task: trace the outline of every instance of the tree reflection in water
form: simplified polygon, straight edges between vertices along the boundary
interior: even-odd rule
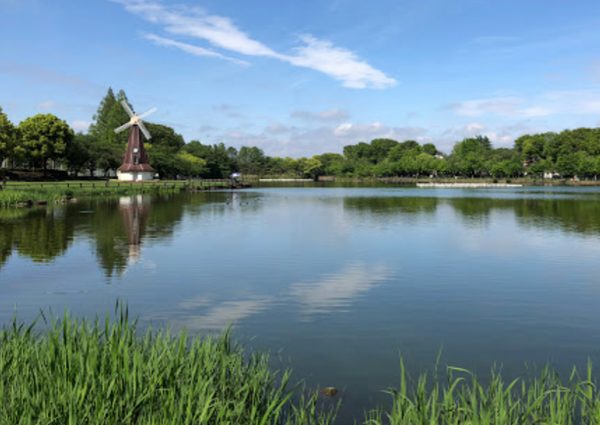
[[[0,209],[0,268],[4,266],[13,253],[40,263],[50,262],[65,254],[75,240],[87,240],[91,242],[100,265],[108,277],[122,274],[129,264],[140,259],[142,245],[148,240],[160,241],[171,237],[185,214],[198,220],[198,215],[210,216],[228,214],[233,217],[240,214],[259,213],[273,195],[267,192],[248,192],[236,193],[216,192],[201,194],[184,194],[153,197],[146,195],[108,199],[100,199],[54,207],[27,209]],[[499,211],[513,215],[521,227],[545,230],[557,230],[586,235],[600,235],[600,198],[598,194],[582,192],[547,194],[542,196],[522,194],[515,196],[493,197],[495,195],[443,196],[411,196],[412,191],[398,191],[396,195],[382,196],[374,188],[372,196],[358,196],[328,197],[320,193],[315,194],[314,202],[325,202],[328,208],[339,208],[361,220],[376,220],[381,223],[397,220],[417,220],[423,217],[432,221],[441,208],[449,208],[468,224],[493,225],[492,212]],[[285,197],[294,197],[293,193],[286,193]]]

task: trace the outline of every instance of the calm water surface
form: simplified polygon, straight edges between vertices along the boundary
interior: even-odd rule
[[[112,311],[117,298],[124,299],[141,323],[186,328],[193,333],[214,333],[233,323],[236,337],[256,349],[267,349],[311,386],[332,385],[343,388],[342,421],[386,399],[381,390],[397,384],[400,354],[414,373],[432,368],[438,351],[443,348],[443,361],[485,373],[493,363],[501,364],[507,376],[523,373],[526,364],[552,363],[562,372],[591,358],[600,363],[600,189],[540,188],[471,190],[390,188],[273,188],[153,198],[143,196],[77,203],[49,209],[0,211],[0,323],[7,324],[16,313],[21,320],[32,320],[42,308],[60,313],[66,308],[78,316],[94,317]]]

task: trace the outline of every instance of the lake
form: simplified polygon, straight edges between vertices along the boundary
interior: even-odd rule
[[[254,350],[269,350],[277,367],[292,366],[295,379],[305,378],[308,385],[340,387],[344,403],[339,423],[388,398],[381,391],[398,384],[400,355],[412,374],[432,369],[440,350],[443,363],[466,367],[484,375],[494,363],[509,377],[520,375],[533,365],[550,363],[563,373],[591,358],[600,364],[600,189],[553,187],[490,189],[456,189],[300,187],[281,187],[154,197],[144,196],[84,201],[61,206],[28,210],[0,210],[0,323],[9,324],[14,316],[29,322],[42,310],[61,314],[66,308],[75,315],[92,318],[113,311],[117,298],[127,302],[130,311],[143,326],[185,328],[192,334],[218,333],[233,323],[235,337]]]

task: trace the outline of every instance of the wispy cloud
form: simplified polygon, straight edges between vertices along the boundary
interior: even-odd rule
[[[318,71],[340,81],[344,87],[361,89],[366,88],[387,88],[395,85],[396,81],[357,56],[354,52],[334,45],[329,41],[319,39],[309,34],[301,35],[300,40],[301,44],[293,49],[291,54],[284,54],[277,52],[263,43],[254,39],[236,26],[229,18],[210,14],[199,8],[189,8],[170,6],[151,0],[111,0],[123,5],[127,11],[160,26],[169,34],[195,38],[209,43],[214,47],[246,56],[270,57],[293,65]],[[151,34],[151,41],[164,46],[175,47],[188,53],[200,56],[210,56],[230,60],[233,59],[212,50]]]
[[[521,99],[514,97],[494,97],[492,98],[476,99],[453,103],[445,106],[444,109],[450,110],[459,116],[476,117],[487,114],[506,115],[512,115],[516,113],[518,106],[522,101]]]
[[[158,36],[154,34],[145,34],[144,38],[151,41],[160,46],[171,47],[178,49],[195,56],[199,56],[212,57],[226,60],[239,65],[246,66],[250,65],[248,62],[227,56],[214,51],[190,44],[163,37]]]
[[[0,75],[7,75],[13,77],[37,82],[45,84],[49,84],[81,90],[88,91],[94,93],[99,92],[102,88],[91,82],[74,75],[69,75],[36,65],[30,65],[5,61],[0,62]]]
[[[290,116],[293,118],[302,120],[310,122],[316,121],[317,122],[334,122],[346,120],[349,118],[349,114],[347,111],[340,109],[331,109],[317,112],[302,110],[293,111]]]
[[[572,91],[559,91],[545,92],[528,98],[519,96],[507,97],[503,96],[468,100],[445,105],[442,109],[449,110],[459,116],[470,117],[495,116],[514,118],[526,118],[545,117],[560,114],[600,114],[600,90],[574,90]]]
[[[341,82],[345,87],[361,89],[369,87],[382,89],[394,86],[396,82],[394,79],[387,76],[381,71],[374,68],[366,62],[361,60],[352,52],[346,49],[334,46],[331,42],[318,39],[310,35],[305,35],[300,38],[304,45],[295,48],[295,55],[284,57],[291,64],[316,70],[328,75]]]
[[[91,121],[83,120],[72,120],[74,121],[70,122],[70,126],[77,132],[87,132],[91,124]]]
[[[37,104],[37,107],[40,109],[48,110],[53,108],[56,106],[56,102],[52,100],[47,100]]]

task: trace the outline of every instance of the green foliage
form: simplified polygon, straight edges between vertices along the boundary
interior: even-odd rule
[[[158,332],[149,331],[139,337],[135,323],[129,322],[126,310],[122,310],[117,321],[77,321],[66,315],[59,321],[53,321],[49,330],[37,337],[32,326],[26,327],[16,323],[0,332],[0,424],[86,424],[91,425],[174,424],[321,425],[332,424],[335,411],[317,409],[317,394],[305,398],[301,388],[293,389],[289,386],[290,375],[288,371],[278,374],[269,370],[267,355],[246,353],[232,342],[228,332],[220,337],[189,338],[185,333],[173,335],[166,331]]]
[[[94,121],[89,130],[90,140],[89,138],[90,145],[89,150],[92,155],[96,167],[103,170],[106,174],[109,170],[114,170],[120,166],[128,136],[128,132],[124,131],[118,134],[114,132],[116,128],[129,121],[129,117],[120,103],[121,99],[128,102],[125,92],[121,89],[116,97],[110,87],[102,100],[94,117]]]
[[[493,369],[487,385],[482,384],[476,375],[462,368],[448,367],[445,379],[439,379],[437,375],[420,375],[414,384],[410,382],[403,362],[401,362],[400,388],[387,391],[393,400],[391,410],[376,409],[366,414],[365,425],[402,424],[429,424],[444,425],[477,424],[510,425],[516,424],[591,425],[600,423],[600,394],[593,379],[591,362],[582,377],[575,368],[566,379],[561,379],[557,373],[548,367],[544,368],[539,376],[526,378],[519,378],[506,383],[500,374]]]
[[[128,122],[130,118],[120,103],[123,99],[128,102],[127,97],[124,91],[121,89],[116,97],[111,87],[109,88],[106,95],[102,100],[94,117],[94,122],[90,127],[89,132],[99,144],[116,145],[121,146],[127,143],[127,132],[115,133],[114,129]]]
[[[5,159],[11,157],[13,154],[14,149],[17,142],[17,132],[15,127],[10,121],[5,113],[3,112],[0,106],[0,164]]]
[[[240,172],[246,174],[255,175],[261,175],[267,161],[263,151],[257,147],[241,147],[237,155],[237,164]]]
[[[174,131],[171,127],[159,124],[147,123],[146,127],[150,131],[152,137],[150,141],[155,148],[159,148],[167,152],[177,152],[185,146],[185,142],[182,136]]]
[[[214,178],[228,178],[237,168],[236,162],[237,152],[235,148],[230,147],[226,147],[223,143],[211,145],[204,145],[198,141],[191,141],[184,146],[182,150],[206,161],[206,170],[201,177]]]
[[[58,160],[65,157],[68,147],[74,137],[73,132],[66,122],[51,114],[38,114],[21,122],[19,126],[20,139],[18,145],[27,161],[31,166],[46,169],[48,159]]]
[[[93,136],[89,134],[77,133],[74,137],[72,143],[67,147],[66,158],[68,169],[75,174],[76,174],[84,169],[90,170],[91,174],[96,168],[98,160],[97,156],[98,152],[96,142]]]
[[[176,157],[178,161],[178,167],[183,174],[188,177],[197,177],[201,176],[205,174],[207,169],[205,160],[189,153],[183,151],[178,153],[177,153]]]
[[[311,178],[316,180],[323,172],[323,168],[322,164],[318,158],[313,157],[311,158],[301,158],[299,161],[300,168],[304,177]]]

